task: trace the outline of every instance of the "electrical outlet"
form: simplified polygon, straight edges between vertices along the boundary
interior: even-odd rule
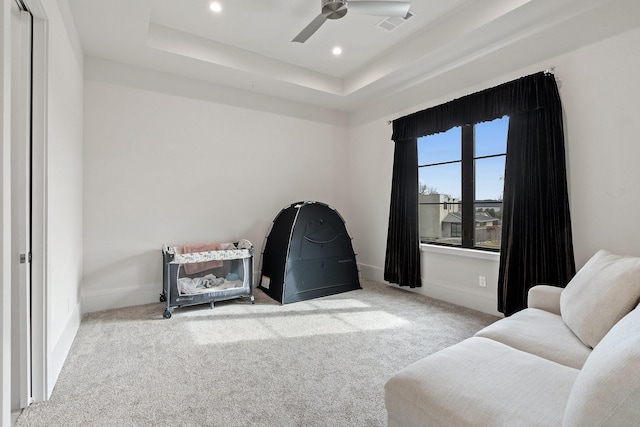
[[[486,287],[486,277],[484,276],[479,276],[479,286],[482,287]]]

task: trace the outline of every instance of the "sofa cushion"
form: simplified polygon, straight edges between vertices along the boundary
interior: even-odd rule
[[[613,327],[595,348],[577,378],[568,400],[563,425],[567,427],[580,426],[625,426],[640,425],[640,308],[636,308]]]
[[[572,331],[587,345],[593,348],[621,318],[625,316],[638,302],[640,298],[640,258],[616,255],[602,249],[594,255],[578,272],[562,292],[560,300],[562,318]]]
[[[584,345],[572,331],[565,325],[560,316],[541,309],[529,308],[496,322],[477,332],[475,336],[489,338],[515,348],[573,368],[580,369],[592,351],[590,347]]]
[[[487,338],[474,337],[413,363],[402,370],[385,383],[385,403],[388,413],[389,427],[400,426],[539,426],[560,425],[571,388],[579,371],[512,348]]]

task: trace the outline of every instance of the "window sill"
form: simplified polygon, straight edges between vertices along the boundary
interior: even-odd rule
[[[454,247],[426,244],[422,243],[420,246],[420,252],[426,252],[444,254],[454,256],[479,259],[489,260],[498,262],[500,257],[500,253],[496,252],[484,251],[473,249]]]

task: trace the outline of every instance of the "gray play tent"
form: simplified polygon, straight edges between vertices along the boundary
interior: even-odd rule
[[[259,287],[272,298],[284,304],[296,302],[353,290],[361,289],[353,247],[343,219],[337,211],[324,203],[304,201],[293,204],[285,208],[278,214],[266,239],[262,259],[262,272]]]

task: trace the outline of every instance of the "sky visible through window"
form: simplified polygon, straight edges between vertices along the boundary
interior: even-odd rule
[[[418,164],[422,165],[461,160],[461,128],[457,127],[442,133],[426,136],[418,140]],[[476,174],[476,200],[497,199],[501,200],[503,193],[505,156],[490,158],[476,160],[475,170]],[[429,189],[461,200],[461,163],[456,163],[447,164],[423,168],[419,168],[419,182]],[[478,123],[475,127],[475,157],[506,153],[506,146],[508,123],[508,116],[488,122]]]

